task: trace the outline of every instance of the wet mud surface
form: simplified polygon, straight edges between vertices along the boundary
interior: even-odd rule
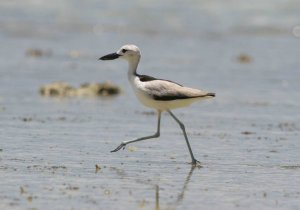
[[[238,4],[236,9],[218,2],[185,4],[176,5],[169,2],[153,2],[139,7],[135,0],[120,4],[108,3],[102,6],[90,0],[84,7],[78,1],[66,1],[62,4],[29,2],[25,3],[1,3],[0,16],[0,128],[0,209],[52,210],[65,209],[264,209],[300,209],[300,148],[299,143],[300,127],[299,38],[292,29],[298,21],[297,5],[293,0],[284,7],[278,2],[271,2],[274,7],[270,8],[268,0],[249,6],[246,2]],[[127,64],[121,61],[101,62],[96,60],[101,56],[114,51],[127,42],[136,43],[143,52],[139,73],[172,80],[188,86],[216,92],[216,99],[194,104],[188,108],[174,110],[174,114],[184,123],[196,158],[201,161],[202,168],[191,168],[189,154],[181,130],[167,113],[162,114],[161,138],[129,145],[125,149],[116,153],[109,153],[123,141],[153,134],[156,128],[156,112],[140,105],[127,82]],[[114,97],[44,97],[39,94],[39,87],[55,81],[64,81],[77,87],[86,82],[95,83],[110,81],[122,88],[122,93]],[[258,11],[264,11],[261,16]]]

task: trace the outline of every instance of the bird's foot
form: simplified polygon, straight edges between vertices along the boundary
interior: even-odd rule
[[[191,163],[190,163],[194,169],[196,166],[198,168],[202,168],[201,162],[195,159],[193,159]]]
[[[124,151],[126,144],[127,143],[122,142],[117,148],[111,151],[112,152],[116,152],[123,148]]]

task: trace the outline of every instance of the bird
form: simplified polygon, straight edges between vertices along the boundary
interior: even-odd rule
[[[124,149],[126,145],[136,142],[159,137],[160,135],[160,128],[161,116],[163,112],[167,112],[179,125],[182,131],[192,160],[191,165],[200,165],[200,161],[195,158],[185,130],[185,125],[175,116],[171,110],[184,107],[201,100],[215,97],[215,93],[205,91],[184,86],[175,82],[169,80],[156,78],[151,76],[138,74],[137,69],[141,57],[141,53],[138,47],[132,44],[128,44],[123,46],[115,52],[102,56],[97,60],[106,60],[125,59],[128,63],[128,79],[132,87],[134,92],[141,103],[145,106],[157,110],[157,128],[156,133],[152,135],[134,139],[129,141],[123,141],[118,147],[110,152],[116,152],[123,148]]]

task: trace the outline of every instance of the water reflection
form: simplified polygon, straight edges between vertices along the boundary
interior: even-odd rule
[[[156,185],[156,191],[155,196],[156,194],[155,199],[156,202],[154,203],[156,203],[155,208],[155,210],[160,210],[159,197],[159,185]]]
[[[185,180],[182,188],[179,194],[178,195],[176,200],[168,205],[169,208],[174,209],[183,201],[185,193],[188,187],[188,185],[191,179],[193,172],[195,169],[196,168],[200,169],[202,167],[192,166]],[[156,185],[156,189],[155,198],[156,203],[155,210],[160,210],[159,193],[159,185]]]
[[[193,166],[192,166],[186,178],[180,194],[179,194],[175,203],[175,204],[179,204],[183,200],[185,192],[186,192],[187,188],[192,176],[193,172],[195,168],[199,168],[201,167]]]
[[[202,167],[196,166],[192,166],[188,172],[185,179],[184,178],[183,184],[178,195],[173,197],[177,198],[175,200],[161,205],[164,206],[163,209],[176,209],[178,205],[180,205],[184,199],[185,198],[185,194],[188,188],[189,182],[191,181],[193,173],[195,169],[199,169]],[[160,193],[160,189],[164,189],[164,185],[150,181],[143,176],[143,178],[134,178],[135,183],[138,183],[144,185],[149,185],[151,186],[151,190],[155,189],[155,204],[153,204],[153,206],[155,205],[155,210],[160,210],[161,208],[160,197],[161,199]],[[124,170],[116,167],[110,167],[111,171],[115,172],[115,176],[116,175],[122,179],[132,179],[132,175],[131,175]],[[176,186],[180,186],[180,181],[179,183],[177,179],[176,181]],[[168,194],[172,194],[170,193],[168,192]]]

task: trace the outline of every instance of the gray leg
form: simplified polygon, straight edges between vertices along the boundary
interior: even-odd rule
[[[195,159],[193,153],[189,142],[188,139],[185,129],[185,127],[183,123],[169,110],[168,111],[168,112],[179,125],[182,130],[187,144],[189,150],[190,156],[191,154],[192,164],[195,165],[198,163],[201,163]]]
[[[148,136],[139,138],[129,141],[124,141],[115,149],[110,152],[115,152],[123,148],[124,149],[126,145],[131,143],[144,140],[154,138],[156,138],[160,136],[160,124],[161,116],[161,112],[162,111],[158,110],[158,119],[157,128],[157,132],[153,135]]]

